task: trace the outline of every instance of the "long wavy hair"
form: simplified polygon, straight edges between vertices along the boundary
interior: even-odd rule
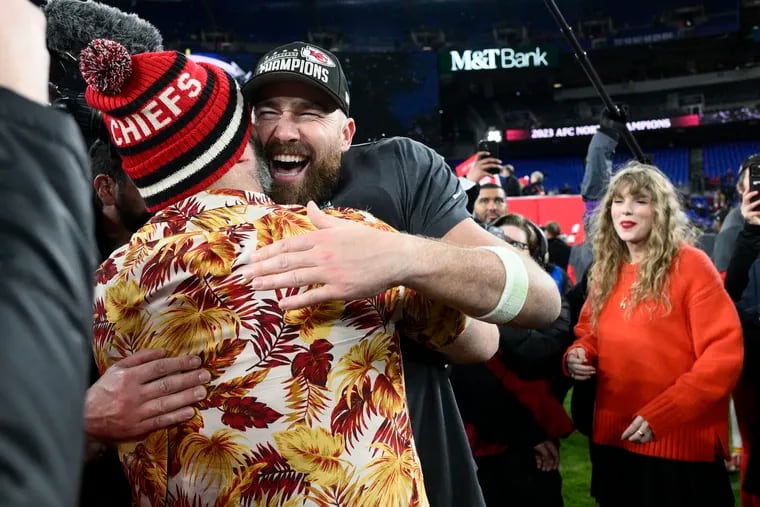
[[[592,238],[594,261],[589,274],[589,295],[592,325],[596,325],[599,315],[617,282],[623,264],[630,260],[627,246],[615,230],[611,214],[612,201],[627,192],[634,196],[648,196],[653,206],[652,228],[645,244],[646,253],[639,266],[637,277],[627,297],[626,316],[630,317],[632,309],[645,301],[651,312],[658,308],[666,315],[673,309],[669,299],[670,269],[682,244],[693,244],[697,236],[696,231],[686,216],[680,203],[678,193],[667,177],[656,167],[632,161],[619,170],[612,179],[605,195],[592,220],[590,233]]]

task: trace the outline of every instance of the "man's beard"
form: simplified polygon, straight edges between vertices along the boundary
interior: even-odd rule
[[[145,225],[151,218],[153,215],[144,208],[139,209],[129,205],[123,195],[117,193],[115,203],[115,207],[117,208],[122,226],[128,231],[133,234]]]
[[[318,159],[311,157],[309,168],[305,171],[302,181],[298,183],[278,183],[276,179],[272,180],[270,196],[277,204],[296,204],[305,205],[312,200],[319,204],[331,198],[338,181],[342,152],[336,147],[324,156]],[[272,147],[270,147],[267,158],[271,160]]]

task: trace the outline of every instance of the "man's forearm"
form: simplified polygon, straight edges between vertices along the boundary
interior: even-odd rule
[[[454,342],[439,350],[449,360],[454,363],[463,364],[484,362],[490,359],[498,351],[499,339],[498,326],[473,319],[469,319],[464,331]]]
[[[446,242],[407,235],[403,235],[398,238],[401,244],[399,260],[406,259],[399,284],[412,288],[437,301],[457,309],[470,316],[479,317],[492,311],[500,301],[509,277],[516,275],[505,271],[505,266],[497,255],[486,249],[453,245]],[[522,309],[511,323],[533,327],[536,320],[545,326],[542,320],[550,318],[552,323],[559,312],[560,301],[559,294],[553,281],[537,264],[519,254],[528,276],[528,295]],[[494,238],[490,244],[502,248],[513,248]],[[542,300],[542,310],[536,310]],[[556,314],[552,309],[556,302]]]

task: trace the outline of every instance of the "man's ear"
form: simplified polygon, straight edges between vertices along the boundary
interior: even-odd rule
[[[342,134],[342,144],[341,146],[343,151],[347,151],[350,147],[356,130],[354,118],[347,117],[343,127]]]
[[[94,190],[96,195],[103,205],[104,206],[113,206],[115,203],[116,183],[111,177],[104,174],[99,174],[94,178],[93,183]]]

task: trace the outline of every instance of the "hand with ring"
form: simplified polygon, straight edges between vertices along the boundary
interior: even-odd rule
[[[621,436],[621,440],[627,440],[636,443],[648,443],[654,439],[654,435],[652,430],[647,421],[641,416],[636,416],[631,424],[626,429]]]

